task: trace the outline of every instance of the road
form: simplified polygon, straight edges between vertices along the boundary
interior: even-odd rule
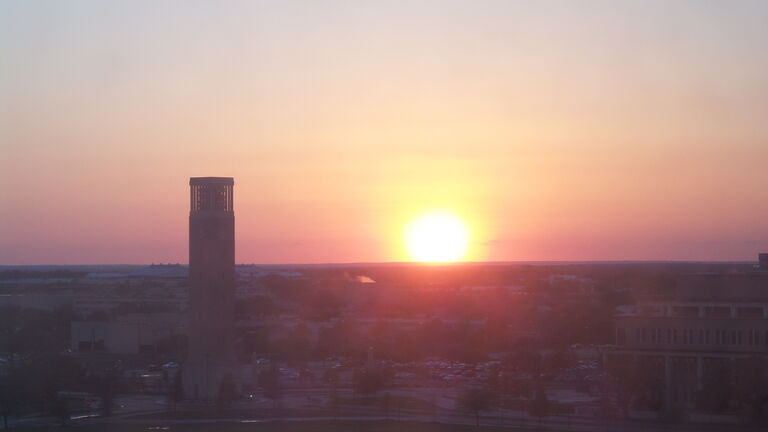
[[[445,395],[444,389],[421,388],[386,391],[394,397],[405,398],[413,397],[434,403],[430,408],[410,408],[394,403],[387,409],[377,406],[343,403],[331,407],[328,389],[294,390],[286,391],[281,402],[281,412],[295,412],[299,415],[272,415],[272,402],[262,398],[238,404],[231,418],[136,418],[165,413],[171,409],[163,396],[126,396],[117,399],[116,415],[108,418],[84,414],[73,416],[73,424],[132,424],[148,426],[154,425],[208,423],[245,423],[283,421],[378,421],[383,420],[429,422],[448,424],[475,425],[474,414],[457,409],[455,395]],[[548,430],[583,432],[671,432],[675,431],[752,432],[760,429],[735,425],[673,424],[620,420],[609,420],[564,416],[550,416],[540,420],[522,411],[498,409],[481,413],[480,420],[481,425],[499,426],[511,429],[526,430],[542,428]],[[11,426],[53,426],[61,424],[61,419],[36,416],[12,420]],[[338,396],[344,400],[352,400],[351,391],[338,391]],[[194,407],[183,403],[174,408],[180,411],[188,411]],[[256,417],[256,412],[262,413],[264,417]],[[311,415],[302,415],[302,413],[317,412]]]

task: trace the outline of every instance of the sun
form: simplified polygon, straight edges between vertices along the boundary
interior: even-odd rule
[[[406,225],[405,230],[405,238],[406,248],[411,260],[421,262],[454,262],[463,260],[467,251],[469,240],[469,230],[463,220],[453,212],[445,210],[435,210],[421,214]]]

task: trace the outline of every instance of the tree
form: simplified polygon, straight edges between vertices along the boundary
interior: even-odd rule
[[[512,363],[520,370],[531,375],[535,380],[539,379],[543,370],[543,360],[541,355],[537,351],[523,348],[513,352],[513,355],[511,359]]]
[[[258,381],[260,386],[264,392],[264,396],[272,400],[273,402],[273,408],[277,408],[278,403],[282,395],[282,390],[280,380],[279,371],[275,362],[270,369],[263,371],[259,374]]]
[[[238,396],[237,389],[233,379],[230,374],[225,375],[220,384],[218,393],[217,398],[217,402],[220,407],[227,407],[237,400]]]
[[[542,357],[542,370],[547,374],[555,375],[560,373],[564,370],[573,365],[574,361],[573,357],[568,350],[558,350],[548,354],[548,355]]]
[[[357,393],[367,395],[375,393],[381,390],[384,386],[385,381],[383,372],[378,370],[369,370],[365,368],[357,370],[354,376],[354,389]]]
[[[175,373],[168,395],[168,398],[171,403],[177,403],[182,401],[184,397],[182,377],[181,369]]]
[[[23,381],[21,376],[21,372],[16,365],[11,365],[4,376],[0,376],[0,413],[3,417],[4,428],[8,430],[8,418],[12,415],[18,415],[23,401],[20,397],[23,391]]]
[[[529,413],[537,417],[538,418],[539,426],[541,426],[542,418],[548,416],[551,410],[551,404],[547,397],[546,393],[542,385],[538,385],[536,389],[535,395],[529,407]]]
[[[99,410],[102,416],[111,416],[114,406],[114,399],[117,388],[117,376],[116,371],[112,370],[96,378],[95,394],[100,397]]]
[[[492,392],[487,389],[479,388],[468,388],[463,393],[460,400],[460,405],[475,416],[476,425],[479,429],[480,423],[480,418],[481,412],[492,408],[494,400]]]
[[[34,357],[25,362],[28,369],[28,384],[30,388],[30,399],[42,404],[49,410],[53,411],[61,404],[59,395],[59,391],[88,391],[88,380],[81,365],[71,357],[60,355],[49,356],[44,355],[39,357]]]
[[[290,330],[289,334],[284,338],[280,339],[275,342],[273,347],[275,351],[279,352],[282,360],[297,361],[295,360],[304,361],[308,359],[311,352],[311,348],[310,331],[303,321]]]
[[[65,395],[57,394],[54,399],[53,404],[51,408],[51,413],[55,416],[61,419],[63,424],[66,424],[70,419],[71,410],[69,398]]]
[[[323,380],[330,385],[330,390],[329,399],[335,416],[336,411],[337,399],[337,393],[339,381],[339,374],[337,369],[331,367],[326,370],[323,376]]]

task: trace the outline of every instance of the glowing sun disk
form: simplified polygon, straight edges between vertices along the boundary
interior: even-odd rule
[[[462,260],[466,253],[469,240],[469,232],[465,223],[455,214],[449,211],[433,211],[422,214],[406,225],[405,232],[406,248],[411,260],[423,262],[453,262]]]

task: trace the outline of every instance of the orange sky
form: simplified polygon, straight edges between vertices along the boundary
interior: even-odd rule
[[[468,260],[629,260],[633,259],[748,260],[768,248],[768,201],[763,185],[768,184],[768,56],[767,4],[759,2],[640,1],[518,2],[495,1],[311,2],[44,2],[5,1],[0,12],[0,264],[44,264],[186,262],[189,176],[234,176],[238,263],[398,261],[406,258],[400,233],[409,219],[430,208],[449,208],[462,215],[473,231]]]

